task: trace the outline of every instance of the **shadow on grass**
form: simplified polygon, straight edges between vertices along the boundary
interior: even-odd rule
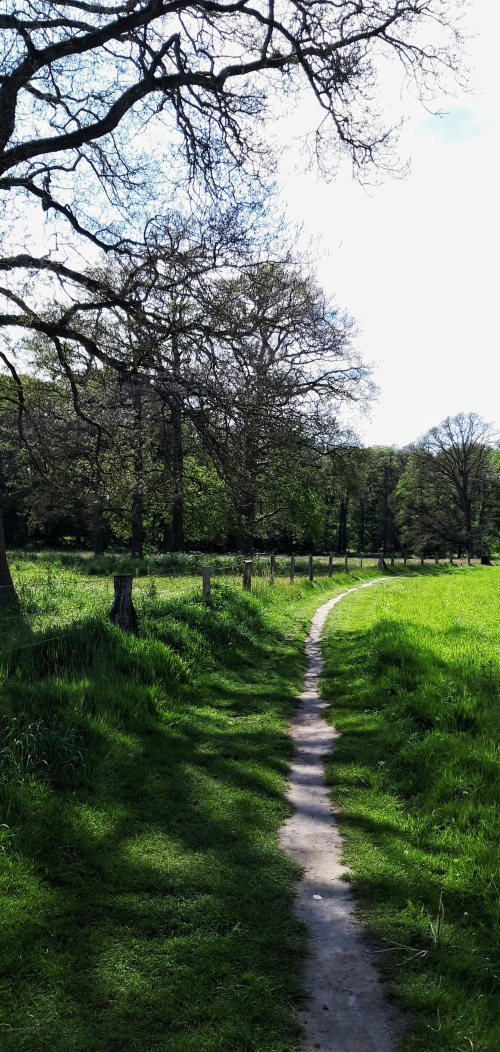
[[[288,1005],[299,995],[298,972],[304,949],[303,931],[289,910],[297,868],[276,847],[276,827],[290,810],[284,795],[284,777],[292,747],[283,722],[293,707],[292,683],[301,670],[302,657],[296,643],[284,643],[249,597],[228,592],[215,597],[210,609],[194,598],[167,602],[145,614],[139,638],[128,637],[96,619],[75,626],[60,641],[12,657],[1,695],[5,713],[34,725],[54,720],[77,737],[72,764],[57,753],[43,766],[43,740],[36,756],[25,755],[1,790],[4,908],[0,979],[3,988],[2,1047],[9,1050],[180,1052],[204,1050],[287,1052],[296,1047],[298,1031]],[[157,633],[183,639],[182,654],[158,640]]]

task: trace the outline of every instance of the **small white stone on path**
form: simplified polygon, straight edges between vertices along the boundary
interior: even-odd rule
[[[348,871],[340,862],[342,846],[324,776],[323,758],[331,752],[337,733],[320,714],[325,705],[318,695],[318,680],[323,664],[319,644],[326,617],[334,605],[357,588],[352,588],[319,607],[312,618],[311,631],[305,643],[309,664],[305,679],[305,688],[290,730],[298,749],[291,766],[289,798],[294,805],[294,812],[281,829],[280,840],[282,848],[303,867],[303,877],[296,896],[295,911],[307,925],[310,943],[310,955],[304,971],[304,984],[309,996],[307,1007],[298,1013],[304,1031],[303,1051],[332,1049],[336,1052],[394,1052],[397,1039],[405,1029],[404,1017],[383,996],[377,973],[367,954],[367,948],[360,936],[348,885],[341,879]],[[357,587],[365,587],[389,579],[383,578]],[[325,1005],[329,1008],[328,1017],[324,1012]]]

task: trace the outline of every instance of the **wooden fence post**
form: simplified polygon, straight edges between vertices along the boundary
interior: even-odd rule
[[[424,565],[424,551],[421,551],[420,558],[420,564],[421,566]]]
[[[395,560],[394,551],[391,551],[391,567],[394,567],[395,564]]]
[[[348,571],[348,554],[346,550],[344,558],[344,567],[346,574]]]
[[[202,586],[203,598],[206,599],[210,598],[211,588],[211,566],[202,566]]]
[[[294,584],[295,568],[295,558],[293,554],[292,554],[290,558],[290,582]]]
[[[114,575],[114,597],[109,616],[112,623],[120,627],[126,631],[130,631],[134,629],[137,622],[137,618],[132,599],[132,594],[133,574]]]
[[[274,584],[274,579],[276,572],[276,560],[275,555],[273,552],[270,557],[270,582]]]
[[[407,563],[407,555],[406,551],[404,551],[403,556],[403,561],[405,567]]]
[[[363,566],[363,553],[360,553],[360,568],[364,567]]]
[[[245,560],[244,563],[243,586],[245,590],[251,591],[252,569],[252,560]]]
[[[471,564],[471,555],[469,551],[467,554],[467,565],[470,566]]]
[[[331,553],[329,554],[328,571],[328,576],[330,577],[332,576],[333,568],[333,554]]]
[[[438,565],[439,563],[439,554],[437,550],[435,552],[435,564]]]
[[[313,557],[311,553],[309,556],[309,571],[308,575],[309,577],[309,581],[313,582]]]

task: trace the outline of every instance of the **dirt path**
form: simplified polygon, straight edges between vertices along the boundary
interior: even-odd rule
[[[323,757],[330,752],[337,733],[320,714],[325,705],[318,695],[318,678],[323,664],[319,644],[326,617],[334,605],[358,588],[352,588],[318,607],[305,645],[309,663],[299,707],[290,730],[298,749],[292,764],[289,795],[296,811],[281,829],[280,842],[283,849],[303,867],[304,877],[298,888],[295,912],[308,926],[311,954],[305,967],[304,982],[310,998],[298,1017],[304,1029],[303,1052],[393,1052],[397,1036],[404,1030],[404,1020],[400,1013],[384,999],[377,973],[371,962],[368,949],[361,939],[353,912],[353,904],[348,885],[340,879],[346,868],[340,865],[341,843],[328,790],[324,780]],[[358,587],[365,587],[388,580],[383,578]]]

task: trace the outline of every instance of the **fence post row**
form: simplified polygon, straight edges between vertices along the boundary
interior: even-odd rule
[[[207,600],[210,596],[211,590],[211,566],[202,566],[202,584],[203,598]]]
[[[308,558],[309,558],[309,571],[308,575],[309,577],[309,581],[313,582],[313,557],[311,553]]]
[[[251,591],[252,567],[252,560],[245,560],[244,563],[243,586],[245,590]]]
[[[114,597],[109,616],[112,623],[120,627],[125,631],[131,631],[136,627],[137,619],[136,614],[132,600],[132,594],[133,574],[114,575]]]
[[[293,554],[292,554],[290,558],[290,582],[292,583],[294,582],[295,570],[295,558]]]

